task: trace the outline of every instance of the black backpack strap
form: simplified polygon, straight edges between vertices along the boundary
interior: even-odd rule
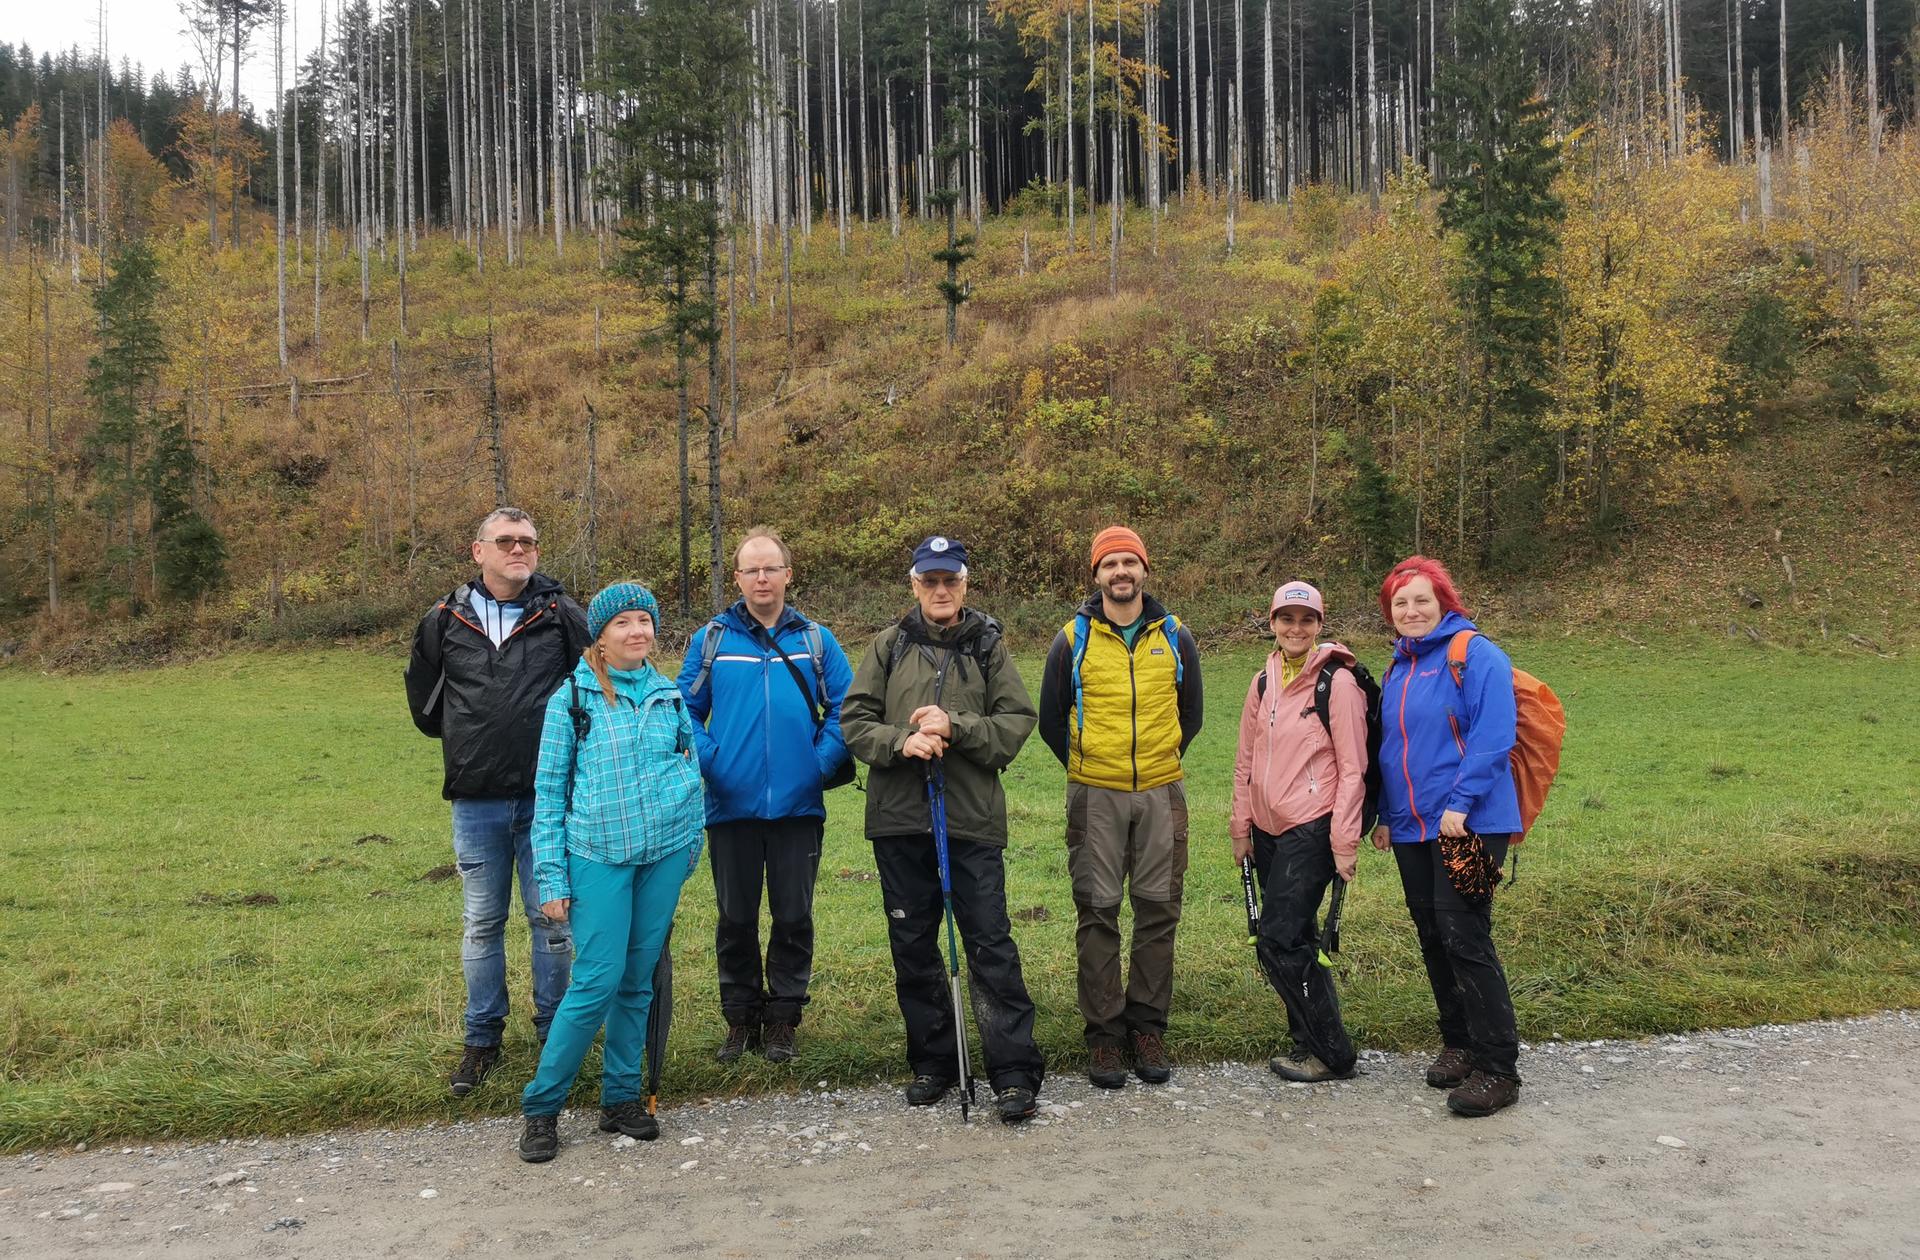
[[[1321,669],[1314,688],[1313,708],[1325,731],[1331,736],[1330,698],[1334,675],[1338,670],[1350,668],[1342,663],[1329,665]]]
[[[825,700],[823,694],[817,705],[811,689],[807,685],[799,668],[778,642],[777,632],[766,632],[766,638],[768,643],[779,656],[795,683],[806,703],[817,733],[825,725]]]
[[[565,813],[571,813],[579,746],[584,742],[591,730],[592,721],[590,712],[582,705],[577,678],[570,672],[568,677],[569,697],[568,713],[572,723],[574,738],[573,750],[569,760],[565,798]]]

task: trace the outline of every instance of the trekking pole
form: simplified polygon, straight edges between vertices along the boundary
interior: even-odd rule
[[[1339,921],[1342,913],[1348,882],[1335,875],[1330,906],[1323,926],[1318,946],[1318,962],[1331,970],[1332,963],[1329,955],[1339,953]]]
[[[646,1108],[649,1116],[657,1115],[659,1087],[666,1051],[673,1006],[672,982],[671,925],[654,971],[652,996],[649,1008],[646,1035]]]
[[[1247,944],[1251,946],[1257,944],[1258,922],[1260,911],[1253,864],[1250,858],[1242,858],[1239,864],[1247,921]]]
[[[975,1096],[975,1081],[971,1070],[967,1042],[967,1029],[961,990],[960,961],[955,926],[942,760],[935,756],[927,764],[927,787],[946,926],[951,1001],[955,1031],[959,1080],[966,1087],[961,1102],[963,1123],[970,1119],[970,1106]]]

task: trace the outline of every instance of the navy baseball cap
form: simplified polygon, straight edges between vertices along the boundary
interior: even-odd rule
[[[911,572],[916,575],[935,571],[962,572],[967,568],[967,555],[965,547],[960,541],[937,535],[923,540],[914,550]]]

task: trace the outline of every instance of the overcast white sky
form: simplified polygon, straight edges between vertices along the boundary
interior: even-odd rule
[[[108,56],[117,68],[123,57],[144,66],[147,79],[158,69],[171,77],[182,63],[193,66],[196,79],[205,78],[192,38],[184,32],[185,24],[175,0],[106,0]],[[30,45],[36,55],[77,45],[89,53],[98,42],[98,0],[0,0],[0,42]],[[256,112],[264,116],[273,96],[272,32],[270,22],[256,31],[247,46],[242,79],[242,96],[256,103]],[[301,56],[305,55],[318,35],[321,0],[287,0],[286,56],[289,80],[295,63],[293,22],[298,19]],[[231,91],[230,69],[223,71],[224,95]],[[330,10],[339,0],[325,0]]]

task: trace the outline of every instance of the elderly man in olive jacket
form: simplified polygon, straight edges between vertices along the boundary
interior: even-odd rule
[[[944,777],[954,915],[964,942],[975,1017],[999,1115],[1009,1124],[1031,1117],[1045,1065],[1033,1037],[1035,1010],[1026,988],[1006,908],[1003,852],[1007,842],[1006,803],[999,777],[1036,726],[1037,712],[992,619],[966,607],[967,553],[960,542],[936,535],[915,548],[910,576],[917,607],[872,640],[842,707],[842,729],[852,754],[870,767],[865,824],[879,873],[913,1080],[905,1094],[913,1106],[936,1103],[956,1082],[956,1030],[939,943],[943,906],[926,782],[936,767]]]

